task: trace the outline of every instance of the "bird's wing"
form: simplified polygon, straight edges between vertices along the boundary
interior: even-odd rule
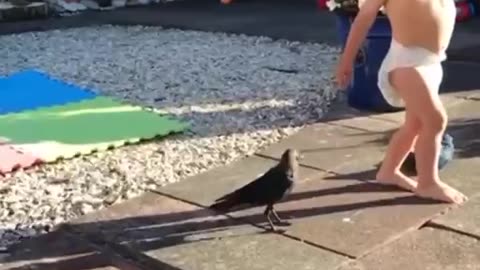
[[[277,167],[273,167],[256,179],[248,184],[242,189],[245,190],[255,190],[262,189],[262,187],[270,187],[273,181],[277,178],[278,178],[278,171]]]
[[[268,188],[271,184],[272,179],[277,178],[276,174],[278,174],[276,171],[276,167],[273,167],[259,177],[245,185],[237,189],[232,192],[225,195],[217,199],[216,202],[224,200],[227,200],[233,197],[241,194],[250,193],[256,193],[257,190],[262,190]]]

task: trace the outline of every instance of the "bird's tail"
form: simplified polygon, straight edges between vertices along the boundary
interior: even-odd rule
[[[234,199],[234,197],[228,197],[226,198],[220,198],[215,201],[209,208],[220,212],[228,212],[232,208],[235,206],[236,202]]]
[[[223,201],[220,201],[216,202],[209,207],[211,209],[222,212],[227,212],[231,207],[231,203],[227,200]]]

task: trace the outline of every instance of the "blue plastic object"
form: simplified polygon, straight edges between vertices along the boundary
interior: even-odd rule
[[[46,107],[65,104],[95,98],[96,94],[93,92],[61,81],[57,79],[50,78],[49,75],[43,73],[36,70],[26,70],[14,74],[6,78],[0,79],[0,114],[5,114],[37,109],[42,107]]]
[[[355,63],[353,79],[347,90],[348,102],[351,107],[362,110],[377,112],[391,112],[404,110],[403,109],[390,106],[383,97],[377,85],[378,77],[378,71],[384,58],[388,51],[391,40],[391,28],[387,17],[378,17],[369,32]],[[345,45],[353,18],[348,16],[337,15],[337,29],[342,47]]]
[[[453,160],[454,157],[455,147],[452,136],[445,132],[442,137],[441,146],[442,146],[438,161],[438,169],[441,170],[445,168],[449,162]],[[416,175],[418,174],[416,166],[416,157],[414,153],[410,152],[407,157],[405,161],[402,165],[402,171],[406,172],[410,174]]]

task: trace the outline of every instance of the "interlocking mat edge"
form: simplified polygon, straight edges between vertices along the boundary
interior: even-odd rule
[[[55,79],[53,84],[66,84],[72,90],[78,89],[76,98],[59,102],[55,105],[45,105],[35,106],[29,110],[11,110],[5,113],[0,112],[0,137],[6,138],[0,141],[0,173],[6,173],[19,168],[26,168],[44,162],[52,162],[62,159],[66,159],[95,152],[118,147],[172,134],[181,132],[188,128],[188,124],[139,106],[125,104],[108,97],[98,96],[92,92]],[[26,91],[31,99],[42,92],[31,90]],[[34,71],[40,77],[48,79],[48,75]],[[17,93],[17,100],[22,96]],[[87,95],[83,93],[92,93]]]
[[[70,83],[65,82],[37,69],[30,69],[14,73],[0,80],[0,115],[5,114],[21,112],[27,110],[31,110],[58,105],[63,105],[89,99],[93,99],[98,95],[94,92],[74,85]]]

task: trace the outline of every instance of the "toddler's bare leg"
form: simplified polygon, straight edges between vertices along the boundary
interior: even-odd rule
[[[416,161],[418,176],[418,184],[415,192],[418,196],[447,202],[461,204],[467,200],[465,195],[441,181],[438,174],[438,162],[441,146],[441,136],[446,128],[447,120],[447,115],[438,94],[438,89],[430,89],[421,75],[416,69],[412,68],[395,69],[392,73],[391,80],[392,84],[397,90],[405,101],[407,110],[417,116],[421,123],[419,132],[415,147]]]
[[[384,184],[391,184],[407,190],[414,191],[417,185],[416,181],[403,174],[400,170],[401,166],[416,140],[417,135],[420,129],[421,124],[420,120],[412,112],[407,111],[405,115],[405,122],[401,128],[392,136],[384,159],[376,177],[377,181]]]

